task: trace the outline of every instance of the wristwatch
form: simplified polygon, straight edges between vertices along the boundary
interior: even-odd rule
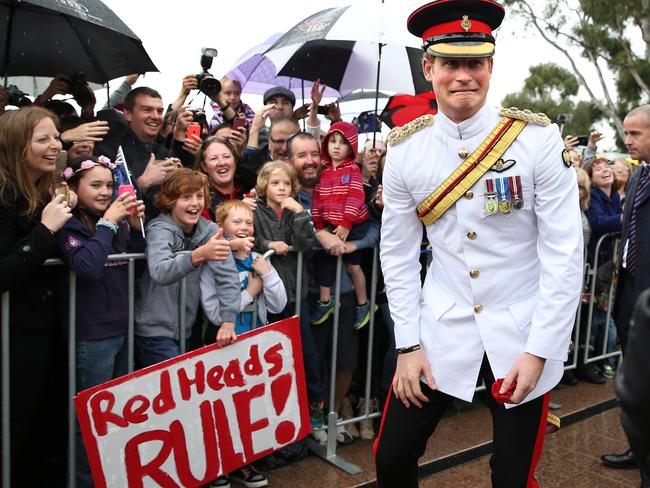
[[[418,343],[414,345],[410,346],[396,349],[397,354],[405,354],[416,351],[421,349],[421,347]]]

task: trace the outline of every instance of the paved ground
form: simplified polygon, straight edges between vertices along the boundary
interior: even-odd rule
[[[612,470],[601,465],[600,456],[603,452],[622,452],[627,448],[624,434],[620,426],[618,409],[616,408],[569,426],[548,437],[545,443],[543,456],[537,471],[537,478],[542,488],[631,488],[640,486],[639,472],[632,470]],[[420,487],[453,488],[491,488],[489,477],[488,455],[478,460],[448,470],[421,481]]]
[[[601,466],[599,458],[603,452],[618,452],[626,449],[626,443],[618,419],[618,409],[613,408],[581,421],[564,427],[558,432],[547,437],[541,462],[536,473],[542,488],[602,488],[639,487],[638,472],[611,470]],[[352,445],[339,448],[337,454],[361,468],[362,473],[350,475],[313,455],[302,461],[267,473],[270,486],[312,488],[371,486],[375,479],[371,441],[357,441]],[[448,417],[442,420],[434,437],[430,441],[421,463],[428,463],[491,440],[491,424],[489,415],[485,407]],[[420,487],[460,488],[465,487],[479,488],[490,487],[488,455],[421,479]],[[552,400],[561,406],[555,413],[564,418],[613,399],[613,383],[609,381],[601,386],[582,383],[574,387],[562,387],[553,391]]]

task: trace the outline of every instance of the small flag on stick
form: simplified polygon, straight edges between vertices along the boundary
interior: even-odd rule
[[[119,146],[115,160],[116,167],[113,173],[114,175],[115,188],[119,189],[119,185],[129,185],[134,186],[131,177],[127,162],[125,157],[121,146]],[[141,230],[143,238],[145,238],[144,222],[142,218],[140,218]],[[115,198],[118,196],[114,194]]]

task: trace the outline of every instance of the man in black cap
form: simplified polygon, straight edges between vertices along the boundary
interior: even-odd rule
[[[263,96],[263,101],[264,105],[273,104],[275,105],[270,114],[271,121],[278,116],[292,116],[296,100],[292,91],[280,86],[276,86],[266,91]]]
[[[493,418],[493,455],[490,461],[493,486],[508,488],[537,487],[533,474],[541,453],[548,412],[549,391],[561,380],[582,282],[583,240],[576,179],[557,127],[546,116],[516,109],[495,110],[485,104],[492,71],[495,42],[492,32],[503,22],[504,8],[492,0],[437,0],[418,9],[408,18],[408,30],[424,40],[423,72],[436,94],[439,113],[419,118],[390,132],[384,176],[381,261],[394,327],[398,361],[379,436],[375,444],[378,486],[417,486],[417,464],[436,425],[454,398],[471,401],[479,376],[487,386],[486,402]],[[421,288],[418,263],[423,222],[432,248],[433,261]]]

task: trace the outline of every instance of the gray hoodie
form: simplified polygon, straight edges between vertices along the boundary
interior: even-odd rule
[[[147,225],[147,236],[146,255],[148,267],[141,277],[135,303],[135,334],[145,337],[166,337],[179,340],[180,300],[180,284],[182,278],[186,278],[185,335],[189,339],[196,318],[200,300],[200,268],[205,266],[212,270],[214,277],[212,283],[216,289],[211,298],[217,301],[222,321],[234,322],[239,309],[239,276],[231,253],[225,261],[208,261],[199,267],[193,267],[190,253],[174,254],[183,251],[191,251],[204,244],[217,233],[218,228],[216,224],[201,217],[192,235],[186,235],[169,214],[161,214]]]

